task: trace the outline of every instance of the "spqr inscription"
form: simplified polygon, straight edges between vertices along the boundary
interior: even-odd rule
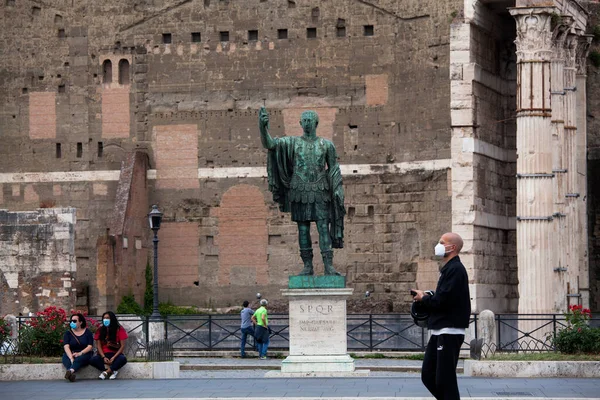
[[[299,306],[301,313],[317,313],[323,315],[328,315],[332,313],[333,311],[333,305],[328,304],[330,305],[299,305]]]

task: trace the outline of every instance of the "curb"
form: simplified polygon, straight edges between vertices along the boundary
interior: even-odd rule
[[[600,398],[566,398],[546,397],[542,398],[538,397],[514,397],[467,397],[471,400],[600,400]],[[259,398],[227,397],[217,397],[207,398],[198,397],[194,398],[181,398],[177,400],[214,400],[218,399],[237,400],[281,400],[281,398]],[[360,400],[432,400],[432,397],[416,397],[413,396],[409,397],[359,397]],[[353,400],[358,399],[355,397],[286,397],[285,400]],[[118,398],[120,399],[101,398],[104,400],[135,400],[137,399]],[[164,398],[146,398],[146,400],[164,400]]]
[[[196,371],[219,370],[280,370],[280,365],[246,365],[226,364],[222,365],[206,364],[180,364],[180,371]],[[354,369],[359,370],[367,370],[381,372],[410,372],[421,373],[421,366],[361,366]],[[465,370],[461,367],[457,367],[457,373],[462,374]]]
[[[240,358],[240,354],[239,350],[219,350],[215,351],[199,350],[174,350],[174,357],[187,357],[210,358]],[[348,354],[354,355],[358,358],[369,358],[374,356],[372,355],[381,355],[387,358],[404,358],[418,355],[422,355],[425,353],[420,351],[412,352],[400,352],[387,351],[375,352],[353,351],[348,351]],[[279,351],[275,349],[272,352],[281,356],[286,357],[290,354],[287,350],[283,350]],[[247,354],[256,354],[256,352],[248,349]]]

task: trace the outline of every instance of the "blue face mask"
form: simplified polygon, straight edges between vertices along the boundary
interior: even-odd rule
[[[70,325],[71,329],[76,329],[77,325],[75,322],[70,322]]]
[[[107,327],[110,325],[110,319],[103,319],[103,324],[106,328]]]

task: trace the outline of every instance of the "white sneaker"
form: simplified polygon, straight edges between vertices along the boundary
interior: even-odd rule
[[[106,371],[104,371],[99,375],[99,379],[104,380],[106,379],[108,375]]]
[[[117,378],[118,372],[119,371],[113,371],[110,377],[109,376],[109,380],[113,380]]]

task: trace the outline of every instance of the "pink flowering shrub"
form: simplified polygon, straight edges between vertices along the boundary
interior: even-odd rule
[[[586,322],[591,318],[591,313],[589,309],[585,309],[580,305],[571,305],[565,316],[567,323],[567,327],[559,331],[553,339],[556,350],[562,353],[571,354],[581,353],[588,354],[600,354],[600,328],[590,328]]]
[[[71,310],[69,315],[64,309],[51,306],[36,314],[22,325],[19,332],[19,344],[20,352],[26,354],[51,357],[54,356],[61,356],[64,350],[63,335],[69,328],[70,315],[77,313],[82,313],[86,319],[87,328],[94,332],[99,328],[100,322],[87,316],[87,313],[76,310]]]

